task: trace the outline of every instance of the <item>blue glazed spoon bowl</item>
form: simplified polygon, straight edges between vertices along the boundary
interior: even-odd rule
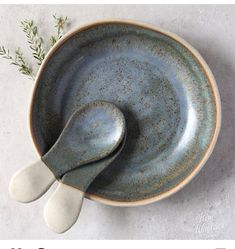
[[[84,104],[96,99],[100,99],[115,103],[122,109],[125,114],[128,133],[125,149],[118,159],[114,162],[97,177],[87,190],[86,196],[94,200],[111,205],[122,206],[133,206],[147,204],[164,198],[176,192],[188,183],[199,171],[206,162],[213,150],[219,133],[221,116],[220,100],[215,80],[209,68],[199,53],[180,37],[165,30],[144,24],[128,21],[112,20],[93,23],[76,29],[63,37],[48,53],[37,75],[30,113],[30,121],[31,131],[34,143],[40,155],[45,154],[56,141],[72,112]]]
[[[106,157],[114,151],[124,139],[126,127],[125,126],[125,119],[123,113],[112,103],[97,100],[90,103],[75,111],[70,117],[58,139],[48,152],[40,158],[37,162],[19,170],[12,178],[10,182],[9,189],[11,195],[16,201],[27,203],[35,200],[42,196],[46,192],[56,179],[62,178],[66,173],[91,162],[97,161]]]

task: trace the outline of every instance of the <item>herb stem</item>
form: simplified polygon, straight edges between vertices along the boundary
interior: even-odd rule
[[[25,33],[28,40],[29,46],[31,50],[32,48],[33,53],[32,53],[34,58],[37,60],[38,65],[42,65],[41,64],[45,57],[46,52],[45,51],[43,47],[43,40],[38,34],[38,30],[37,26],[35,26],[32,20],[25,20],[21,22],[21,23],[23,30],[24,34]]]
[[[11,61],[11,63],[9,63],[18,67],[18,71],[25,75],[27,75],[32,79],[34,80],[35,78],[32,68],[29,64],[25,59],[22,52],[19,47],[15,52],[15,57],[11,56],[10,53],[9,49],[5,49],[5,47],[4,46],[0,46],[0,56],[3,56],[1,57]]]

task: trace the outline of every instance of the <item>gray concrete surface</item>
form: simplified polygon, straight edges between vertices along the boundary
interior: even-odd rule
[[[126,18],[141,21],[160,26],[178,34],[192,44],[203,56],[211,68],[217,80],[222,102],[223,118],[221,133],[216,147],[213,154],[206,165],[197,177],[185,188],[170,198],[147,206],[131,208],[122,208],[106,206],[92,201],[86,200],[78,223],[71,230],[62,235],[57,235],[47,229],[43,220],[43,207],[51,192],[37,202],[25,205],[19,204],[11,200],[8,193],[8,183],[13,173],[19,168],[37,159],[37,155],[31,142],[28,127],[28,110],[34,83],[17,72],[16,68],[9,66],[8,62],[2,59],[0,61],[0,187],[0,239],[235,239],[235,148],[234,144],[235,136],[235,6],[157,6],[124,6],[112,5],[86,6],[82,5],[72,6],[67,5],[59,6],[6,6],[0,5],[0,43],[6,46],[12,50],[19,46],[25,51],[27,59],[33,62],[26,44],[26,39],[19,26],[20,19],[33,18],[40,28],[41,34],[47,39],[53,30],[53,24],[51,16],[54,13],[68,15],[71,20],[70,28],[99,19],[108,18]]]

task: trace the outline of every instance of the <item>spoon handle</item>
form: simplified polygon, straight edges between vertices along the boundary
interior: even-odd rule
[[[21,169],[17,172],[15,174],[12,178],[10,182],[9,189],[10,195],[11,193],[12,198],[19,202],[26,203],[31,202],[39,198],[48,190],[55,180],[56,180],[54,175],[45,164],[41,159],[33,164],[25,168]]]
[[[113,155],[112,155],[102,160],[88,164],[69,172],[63,176],[62,181],[45,206],[44,211],[44,218],[48,227],[55,232],[62,233],[66,231],[72,227],[78,219],[83,202],[84,194],[91,183],[100,172],[105,168],[116,158],[120,151],[120,150]],[[77,186],[75,187],[71,186]]]
[[[48,201],[45,207],[44,212],[44,218],[48,227],[52,230],[57,233],[63,233],[70,229],[77,220],[79,216],[83,201],[84,197],[84,192],[81,191],[75,188],[62,183],[60,183],[56,190]]]
[[[61,180],[62,181],[54,193],[45,206],[44,211],[44,218],[49,228],[55,232],[59,233],[63,233],[69,229],[74,225],[78,218],[80,213],[83,201],[84,195],[89,186],[99,173],[104,170],[107,166],[113,162],[120,153],[125,145],[126,137],[126,132],[124,138],[118,149],[104,159],[91,163],[78,168],[65,174]]]
[[[72,227],[78,219],[82,205],[84,194],[91,183],[100,172],[105,168],[116,158],[119,152],[102,160],[88,164],[69,172],[63,176],[62,181],[45,206],[44,211],[44,218],[48,227],[55,232],[62,233],[66,231]]]

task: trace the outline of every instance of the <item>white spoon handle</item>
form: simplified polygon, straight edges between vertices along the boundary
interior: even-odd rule
[[[9,189],[12,198],[19,202],[27,203],[35,200],[42,196],[50,187],[53,183],[55,181],[55,177],[54,175],[44,163],[40,160],[39,161],[25,168],[19,170],[12,178],[10,182]]]
[[[70,228],[71,228],[77,220],[79,216],[83,201],[84,196],[83,192],[73,187],[60,183],[56,190],[52,196],[48,201],[44,209],[44,218],[48,227],[55,232],[60,233],[66,232]]]

